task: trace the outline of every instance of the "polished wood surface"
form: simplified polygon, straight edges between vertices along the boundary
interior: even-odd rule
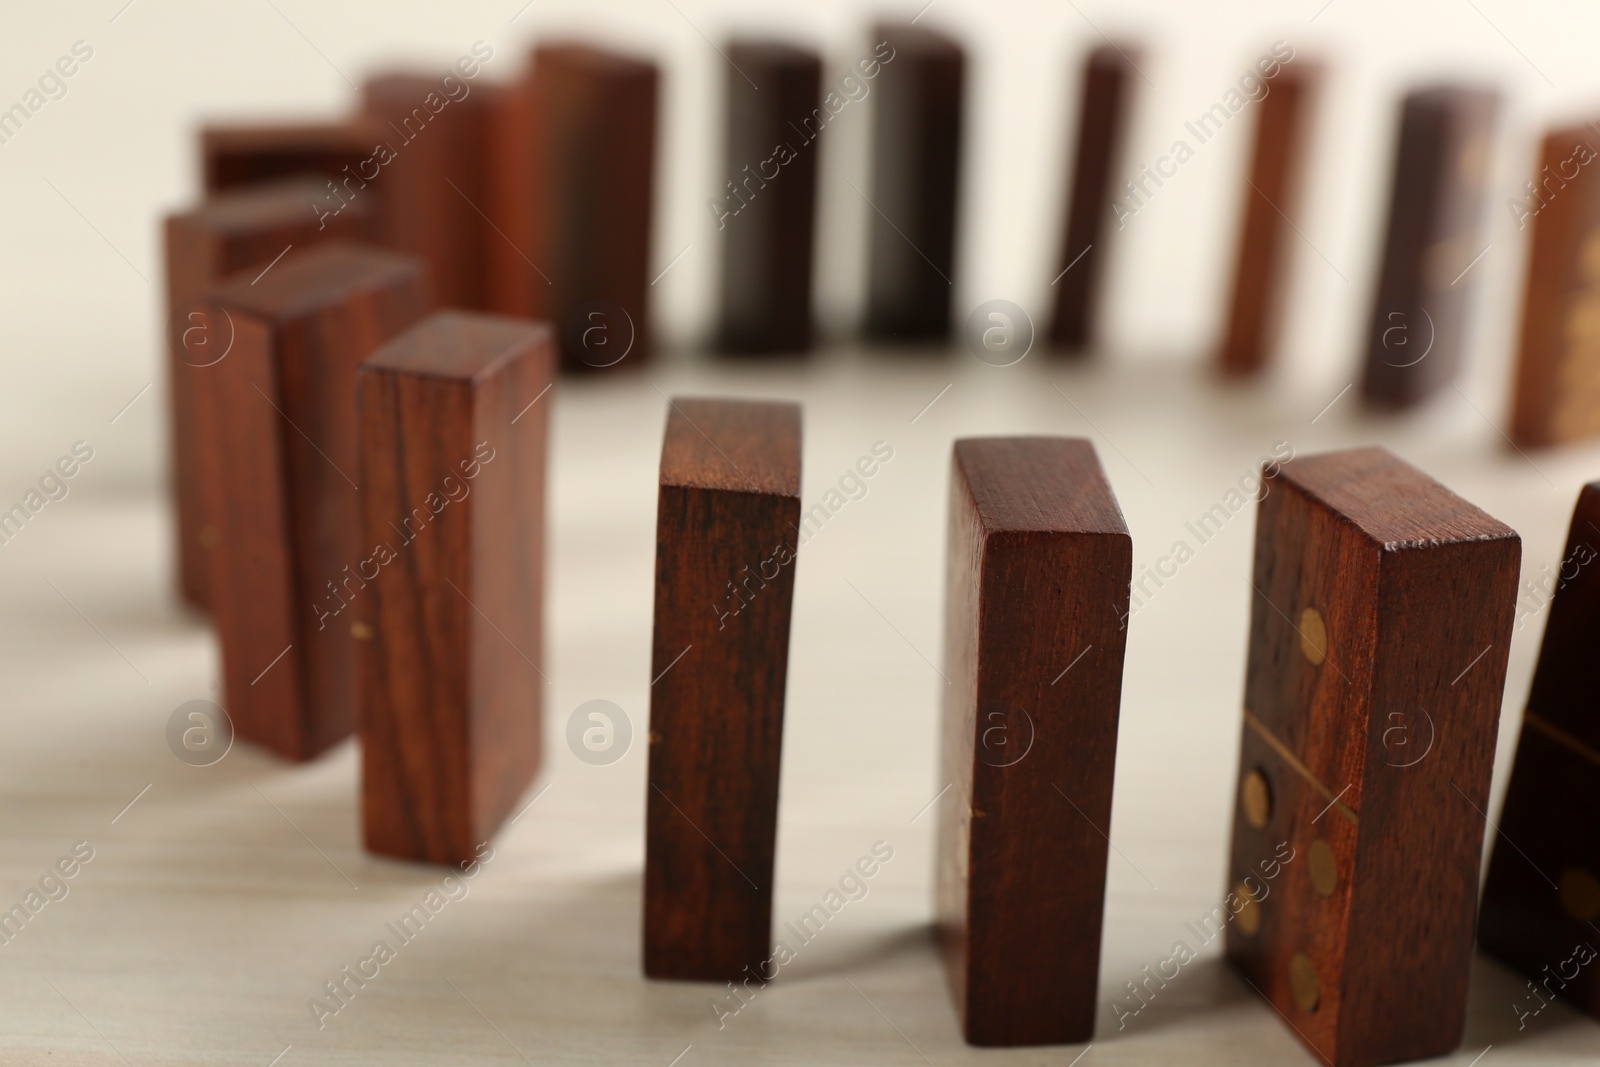
[[[1067,213],[1057,280],[1054,284],[1051,344],[1072,354],[1084,351],[1094,336],[1103,263],[1108,256],[1113,175],[1129,114],[1135,71],[1130,57],[1138,54],[1134,46],[1106,43],[1091,50],[1084,65]]]
[[[961,162],[966,57],[961,43],[943,33],[908,24],[884,24],[874,28],[873,55],[881,63],[873,121],[869,227],[870,241],[865,332],[877,341],[911,342],[945,338],[950,334]]]
[[[816,182],[823,133],[831,116],[821,93],[821,59],[815,52],[780,43],[740,40],[729,46],[724,182],[711,202],[722,240],[719,346],[725,351],[748,354],[804,351],[811,344],[813,255],[816,227]],[[853,70],[848,76],[859,81],[865,73]]]
[[[320,221],[314,208],[324,193],[320,180],[301,177],[247,186],[212,195],[191,209],[167,215],[164,226],[168,361],[170,475],[174,500],[179,589],[188,603],[203,610],[209,606],[207,544],[214,544],[216,533],[201,517],[195,413],[195,378],[222,352],[203,329],[191,333],[193,306],[211,283],[248,268],[270,269],[280,257],[329,239],[368,239],[374,235],[373,216],[366,202],[333,219]]]
[[[362,104],[365,116],[380,125],[383,141],[393,154],[383,166],[381,182],[386,200],[384,244],[427,260],[439,305],[446,307],[481,309],[488,307],[490,240],[499,241],[485,212],[491,198],[493,121],[498,106],[497,87],[484,82],[460,79],[453,72],[443,77],[395,72],[376,76],[365,82]]]
[[[1364,448],[1300,458],[1262,470],[1267,493],[1258,507],[1239,778],[1226,898],[1193,932],[1204,946],[1224,930],[1228,960],[1319,1059],[1336,1067],[1360,1067],[1447,1054],[1462,1041],[1479,870],[1499,711],[1513,622],[1521,544],[1516,533],[1382,448]]]
[[[531,232],[526,253],[533,269],[531,315],[556,327],[563,370],[577,371],[636,365],[648,360],[652,348],[649,307],[657,117],[660,71],[653,62],[586,45],[557,42],[534,49],[527,115],[531,139]]]
[[[202,508],[217,527],[216,547],[210,552],[212,609],[222,654],[223,692],[236,735],[292,760],[310,759],[349,735],[355,727],[357,649],[347,608],[358,587],[349,576],[370,549],[360,538],[355,369],[373,351],[426,313],[430,300],[424,265],[412,257],[361,245],[331,241],[285,261],[259,279],[242,274],[209,291],[199,307],[214,344],[232,343],[227,355],[196,378]]]
[[[1380,409],[1414,406],[1453,382],[1464,359],[1475,287],[1472,268],[1489,241],[1483,230],[1488,209],[1494,128],[1501,101],[1496,91],[1443,85],[1409,93],[1402,102],[1381,268],[1366,340],[1361,388],[1367,403]]]
[[[1083,438],[992,437],[955,441],[949,502],[941,778],[954,786],[939,808],[936,916],[946,969],[967,1040],[977,1046],[1015,1046],[1077,1043],[1093,1037],[1097,997],[1113,777],[1132,562],[1132,540],[1093,446]]]
[[[531,71],[523,70],[504,84],[493,86],[485,102],[490,111],[489,166],[485,191],[484,211],[491,223],[492,236],[486,244],[485,295],[487,309],[506,315],[533,317],[537,304],[535,288],[551,284],[530,258],[536,235],[535,217],[536,205],[535,130],[533,124],[533,84]]]
[[[800,539],[801,422],[796,404],[671,399],[660,464],[650,706],[642,967],[648,977],[724,982],[762,981],[773,965],[772,909],[779,770],[783,731],[792,600]]]
[[[369,553],[356,567],[359,593],[353,605],[362,640],[359,725],[362,742],[362,813],[366,846],[375,853],[454,866],[470,861],[511,813],[540,765],[544,691],[544,530],[548,424],[554,368],[553,343],[548,326],[494,316],[447,311],[426,318],[376,351],[359,371],[363,544]]]
[[[321,179],[326,190],[325,207],[336,212],[342,200],[350,200],[370,190],[370,198],[382,200],[381,182],[372,181],[379,172],[374,156],[377,145],[385,138],[380,124],[361,118],[349,120],[293,122],[210,124],[200,130],[201,185],[208,193],[278,178],[309,175]]]
[[[1600,529],[1600,482],[1590,482],[1579,493],[1560,564],[1541,576],[1549,611],[1504,802],[1496,824],[1481,910],[1479,937],[1483,948],[1528,979],[1528,994],[1512,1006],[1522,1027],[1550,1001],[1560,999],[1600,1019],[1600,967],[1593,966],[1600,936],[1600,818],[1595,817],[1600,791],[1600,718],[1593,713],[1597,676],[1596,635],[1600,628]]]
[[[1295,245],[1294,219],[1302,218],[1301,197],[1306,159],[1324,70],[1311,60],[1298,59],[1280,66],[1274,76],[1264,80],[1266,95],[1257,102],[1255,140],[1243,195],[1245,208],[1236,256],[1227,321],[1217,360],[1218,368],[1226,375],[1247,376],[1261,372],[1270,362],[1280,339],[1283,312],[1292,284]]]
[[[1596,175],[1600,138],[1591,122],[1553,130],[1543,139],[1537,161],[1541,165],[1522,195],[1508,200],[1519,231],[1527,231],[1530,249],[1524,287],[1520,340],[1514,374],[1509,435],[1519,447],[1545,447],[1600,434],[1600,179]]]

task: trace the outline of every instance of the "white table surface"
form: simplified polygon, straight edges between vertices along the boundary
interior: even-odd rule
[[[440,871],[372,859],[360,850],[354,742],[307,766],[289,766],[241,745],[211,768],[185,766],[166,747],[166,719],[182,701],[215,697],[216,649],[205,625],[170,600],[169,517],[154,486],[95,482],[92,460],[75,495],[49,505],[0,555],[0,670],[6,701],[0,767],[0,903],[10,906],[80,839],[95,856],[0,954],[0,1063],[265,1064],[290,1045],[280,1063],[596,1062],[709,1063],[1069,1063],[1081,1048],[982,1053],[964,1047],[929,936],[932,816],[920,813],[939,792],[933,730],[940,696],[941,562],[950,440],[959,435],[1020,432],[1072,433],[1093,439],[1135,535],[1136,568],[1158,556],[1280,440],[1303,452],[1381,441],[1523,533],[1525,577],[1557,562],[1576,487],[1600,465],[1600,449],[1522,458],[1453,390],[1410,420],[1362,417],[1354,389],[1317,418],[1337,390],[1219,386],[1188,365],[1103,360],[1089,368],[1053,364],[1036,352],[1014,368],[989,368],[968,355],[869,354],[846,348],[822,352],[811,366],[744,369],[679,357],[609,381],[562,382],[554,398],[546,763],[523,817],[503,831],[478,878],[320,1029],[308,1003],[440,882]],[[638,972],[645,753],[639,744],[609,767],[583,764],[564,746],[566,716],[590,698],[616,701],[640,735],[647,717],[655,479],[666,394],[791,397],[805,405],[804,501],[813,502],[879,439],[895,456],[802,550],[795,594],[778,846],[775,925],[799,916],[879,839],[895,856],[759,998],[718,1030],[706,986],[645,982]],[[1108,1002],[1220,898],[1238,737],[1253,514],[1241,511],[1131,621],[1108,870],[1099,1034],[1083,1063],[1312,1063],[1272,1011],[1229,973],[1213,945],[1120,1033]],[[1600,1027],[1558,1005],[1516,1030],[1520,980],[1482,958],[1475,964],[1463,1064],[1485,1050],[1498,1062],[1593,1063]],[[1543,615],[1516,632],[1497,765],[1497,807]],[[127,419],[95,432],[112,462]]]

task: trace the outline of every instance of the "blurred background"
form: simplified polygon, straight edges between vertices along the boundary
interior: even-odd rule
[[[829,84],[866,52],[873,19],[916,16],[920,5],[701,3],[485,4],[300,5],[291,0],[230,5],[134,2],[35,8],[8,16],[3,51],[16,99],[77,39],[94,47],[94,59],[3,150],[8,254],[17,262],[3,299],[12,336],[50,338],[51,359],[18,360],[17,374],[39,374],[29,407],[103,386],[109,403],[149,379],[155,355],[160,216],[198,193],[195,127],[203,120],[342,115],[366,75],[404,62],[441,70],[481,38],[496,50],[483,76],[508,81],[540,35],[580,36],[652,57],[663,67],[653,250],[659,266],[690,249],[653,290],[662,340],[690,350],[709,334],[720,245],[706,201],[722,191],[722,121],[727,69],[716,48],[738,33],[789,37],[821,51]],[[1444,77],[1496,83],[1508,94],[1494,172],[1493,251],[1480,265],[1482,305],[1472,368],[1501,379],[1524,250],[1504,203],[1530,175],[1535,139],[1543,123],[1587,114],[1600,80],[1588,62],[1585,29],[1597,15],[1584,4],[1417,3],[1400,9],[1356,0],[1298,4],[979,4],[935,0],[919,23],[956,33],[971,50],[955,300],[959,312],[1003,296],[1038,314],[1058,268],[1059,238],[1083,53],[1106,37],[1145,43],[1125,160],[1150,160],[1166,151],[1188,121],[1278,39],[1329,62],[1326,108],[1317,121],[1294,297],[1282,362],[1285,374],[1333,383],[1358,352],[1375,278],[1399,94],[1414,84]],[[1118,235],[1106,288],[1105,341],[1122,359],[1197,360],[1219,334],[1240,211],[1249,129],[1241,125],[1213,141]],[[846,182],[866,188],[869,110],[851,107],[837,118],[822,156],[816,293],[823,322],[841,330],[860,316],[868,207]]]

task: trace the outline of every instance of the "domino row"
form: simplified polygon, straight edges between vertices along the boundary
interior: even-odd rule
[[[421,262],[389,251],[332,242],[209,289],[196,313],[225,355],[194,375],[212,609],[222,649],[225,700],[237,736],[296,761],[311,758],[360,728],[363,840],[374,853],[439,864],[468,863],[518,803],[540,766],[547,429],[557,355],[549,326],[480,312],[426,312]],[[1385,451],[1364,449],[1267,464],[1258,516],[1237,802],[1225,897],[1202,926],[1225,939],[1229,959],[1328,1063],[1354,1066],[1445,1053],[1461,1040],[1497,721],[1516,602],[1520,541],[1513,531]],[[1093,1032],[1122,669],[1133,577],[1131,536],[1091,445],[1080,439],[1017,436],[955,443],[949,505],[944,706],[936,900],[941,943],[967,1039],[983,1046],[1085,1041]],[[800,410],[795,405],[684,399],[671,401],[660,467],[649,746],[643,964],[647,976],[746,984],[773,978],[772,887],[790,611],[802,530]],[[1600,732],[1585,709],[1600,577],[1578,564],[1557,593],[1501,826],[1480,924],[1484,946],[1536,979],[1587,940],[1600,913],[1600,849],[1584,820],[1549,820],[1548,811],[1590,812],[1600,773]],[[1558,991],[1600,1015],[1600,982],[1591,968]],[[1585,489],[1573,527],[1574,555],[1600,512],[1600,484]],[[1150,971],[1127,985],[1133,998],[1164,979]]]
[[[490,80],[495,49],[480,41],[440,74],[386,73],[369,79],[355,114],[327,122],[211,125],[200,133],[203,202],[167,219],[173,463],[182,594],[194,607],[206,608],[192,401],[181,365],[210,358],[184,342],[200,336],[183,312],[209,281],[325,239],[369,240],[424,258],[437,304],[552,322],[564,370],[591,370],[649,360],[651,247],[660,70],[654,62],[577,43],[542,43],[509,79]],[[966,62],[960,42],[920,26],[885,24],[840,75],[826,79],[817,53],[784,43],[740,39],[728,45],[725,180],[707,201],[722,247],[717,346],[743,354],[805,350],[810,345],[818,165],[828,127],[850,108],[873,111],[870,244],[864,331],[879,342],[942,342],[951,332]],[[1280,40],[1183,127],[1168,153],[1138,168],[1123,164],[1122,141],[1136,99],[1138,48],[1106,43],[1085,58],[1048,337],[1057,353],[1088,353],[1097,335],[1101,265],[1127,218],[1143,209],[1198,145],[1254,118],[1255,130],[1218,369],[1232,376],[1254,376],[1269,366],[1289,285],[1305,158],[1312,145],[1323,66]],[[1479,262],[1498,95],[1482,88],[1442,85],[1407,94],[1401,109],[1381,271],[1364,344],[1363,393],[1378,406],[1416,405],[1454,380],[1468,339],[1474,265]],[[1506,203],[1532,242],[1508,436],[1521,448],[1552,445],[1600,434],[1591,307],[1600,252],[1600,181],[1593,177],[1593,123],[1549,131],[1535,176]]]

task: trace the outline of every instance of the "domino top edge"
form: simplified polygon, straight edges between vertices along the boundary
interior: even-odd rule
[[[1497,87],[1486,83],[1482,84],[1447,82],[1434,82],[1416,86],[1402,95],[1402,102],[1444,107],[1452,105],[1465,105],[1497,111],[1503,102],[1503,95]]]
[[[779,38],[739,36],[730,40],[727,49],[729,55],[749,59],[755,63],[794,70],[808,70],[819,61],[819,54],[816,50]]]
[[[963,473],[976,505],[977,515],[986,532],[1039,532],[1129,535],[1126,522],[1091,442],[1083,438],[1052,436],[1007,436],[958,439],[954,444],[953,461]]]
[[[169,213],[167,218],[204,231],[223,235],[303,222],[316,222],[316,206],[325,204],[329,195],[326,179],[306,176],[294,176],[250,185],[235,186],[207,196],[194,205]],[[344,205],[355,214],[365,216],[372,214],[370,202],[358,199]]]
[[[783,496],[800,497],[801,420],[797,403],[706,399],[672,398],[669,407],[660,467],[660,485]]]
[[[249,270],[219,284],[207,293],[208,300],[274,321],[291,319],[320,308],[340,304],[363,292],[382,288],[403,280],[406,275],[415,275],[419,284],[427,271],[422,261],[413,256],[355,242],[331,241],[303,250],[258,275]]]
[[[1099,70],[1112,70],[1128,73],[1136,72],[1135,62],[1142,56],[1142,48],[1133,40],[1108,40],[1089,49],[1085,56],[1084,62],[1086,66]]]
[[[554,373],[553,333],[548,324],[492,314],[450,309],[436,312],[384,344],[363,363],[362,372],[388,372],[470,382],[490,373],[505,361],[529,349],[544,350],[548,376]]]
[[[658,64],[645,56],[601,46],[579,40],[557,39],[539,43],[531,50],[532,64],[536,77],[540,65],[582,70],[596,74],[645,78],[655,78],[659,72]]]
[[[287,141],[311,147],[340,148],[365,146],[371,135],[379,129],[379,125],[361,117],[353,118],[335,118],[280,121],[271,119],[260,121],[221,119],[203,122],[200,130],[201,156],[220,150],[252,149],[276,142]]]
[[[1381,446],[1312,455],[1283,462],[1279,478],[1332,509],[1387,552],[1451,543],[1508,539],[1520,540],[1518,533]]]

